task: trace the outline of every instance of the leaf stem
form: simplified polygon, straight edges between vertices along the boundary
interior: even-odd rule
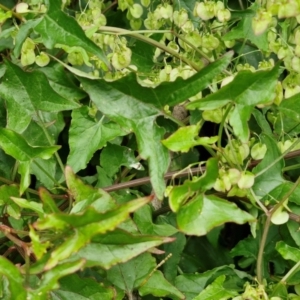
[[[263,253],[266,242],[267,236],[271,223],[271,218],[272,216],[276,211],[289,197],[295,190],[298,186],[300,183],[300,175],[292,187],[282,198],[272,209],[268,211],[267,216],[266,222],[264,226],[264,229],[260,245],[257,261],[257,275],[258,281],[261,285],[262,284],[263,280]],[[293,273],[296,268],[295,267],[300,263],[298,262],[284,277],[281,282],[285,282],[288,277]]]
[[[280,283],[285,284],[286,284],[286,282],[291,275],[300,267],[300,261],[298,261],[287,273],[280,281]]]
[[[145,177],[133,180],[132,180],[128,182],[124,182],[116,184],[107,187],[101,188],[104,190],[108,192],[110,192],[133,187],[139,186],[150,183],[150,177]],[[172,179],[174,176],[178,178],[183,177],[185,177],[191,175],[196,175],[203,171],[203,173],[206,169],[205,165],[200,168],[199,167],[195,168],[189,169],[179,172],[178,170],[176,171],[168,172],[164,175],[164,179],[167,180]],[[286,154],[284,158],[289,159],[294,158],[300,156],[300,150],[296,150]],[[250,169],[254,167],[261,162],[261,160],[257,160],[255,161],[251,161],[248,167]]]

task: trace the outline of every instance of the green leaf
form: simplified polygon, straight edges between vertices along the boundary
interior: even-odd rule
[[[74,233],[67,236],[65,242],[60,245],[51,253],[51,257],[44,268],[49,269],[56,265],[61,261],[72,255],[73,253],[78,251],[89,243],[92,237],[98,234],[113,230],[121,223],[128,219],[130,214],[137,209],[148,202],[150,198],[142,198],[140,199],[134,200],[122,205],[115,209],[105,213],[99,213],[90,207],[87,210],[80,214],[69,214],[71,215],[60,213],[61,214],[46,215],[46,217],[38,220],[35,224],[35,228],[39,230],[50,229],[52,228],[58,230],[70,228],[75,228]]]
[[[141,296],[149,295],[150,294],[156,297],[167,297],[173,299],[185,299],[185,296],[180,291],[167,281],[161,272],[156,270],[146,282],[147,283],[143,284],[139,289],[139,292]]]
[[[284,162],[282,158],[275,164],[265,172],[255,178],[255,183],[253,189],[256,195],[260,196],[264,196],[276,187],[283,183],[285,181],[282,175],[282,169],[284,166]],[[260,137],[262,143],[266,144],[268,150],[263,160],[251,171],[255,174],[262,171],[270,166],[281,154],[278,147],[276,142],[273,137],[265,134],[262,134]]]
[[[127,101],[131,100],[134,104],[137,100],[148,105],[153,109],[153,106],[161,110],[167,105],[172,106],[178,104],[195,95],[208,86],[215,77],[217,75],[226,68],[230,61],[233,53],[227,53],[220,59],[210,64],[191,77],[185,80],[181,78],[177,78],[176,82],[167,82],[163,83],[154,89],[141,86],[137,81],[135,74],[130,73],[130,74],[116,81],[110,82],[109,83],[99,80],[99,82],[105,90],[101,94],[105,95],[105,93],[115,91],[123,95],[124,98],[126,96]],[[91,85],[98,85],[97,81],[95,82],[80,78],[81,82],[91,89]],[[143,113],[148,113],[141,110],[135,118],[138,118]],[[118,98],[114,98],[111,104],[117,105],[116,100]],[[156,109],[151,111],[159,113]],[[130,107],[130,101],[126,104]],[[131,114],[130,110],[126,115]],[[136,99],[135,101],[129,98]],[[140,103],[138,106],[142,107]]]
[[[254,11],[250,12],[248,10],[247,14],[244,14],[241,20],[236,27],[235,27],[226,34],[225,35],[222,39],[226,41],[227,40],[236,40],[238,39],[249,40],[259,48],[257,49],[265,50],[263,51],[268,51],[269,44],[268,41],[268,36],[267,38],[268,31],[266,30],[263,34],[259,35],[255,35],[252,28],[252,20],[255,13]],[[253,5],[252,8],[256,8]]]
[[[18,197],[19,195],[19,190],[17,186],[15,185],[3,185],[1,186],[0,187],[0,206],[1,206],[5,205],[7,208],[7,213],[11,216],[16,219],[19,219],[20,217],[20,207],[15,203],[11,200],[12,195],[13,196]]]
[[[204,192],[212,188],[219,174],[218,159],[216,158],[211,158],[207,160],[205,173],[200,177],[195,177],[191,180],[185,180],[184,184],[180,186],[173,186],[169,194],[169,205],[173,212],[177,212],[182,205],[190,198],[192,198],[195,192]]]
[[[46,47],[51,49],[55,47],[56,44],[60,44],[67,45],[70,47],[78,46],[84,48],[88,52],[92,53],[104,62],[107,63],[106,57],[102,50],[93,42],[88,38],[86,36],[84,32],[75,19],[69,16],[62,12],[61,7],[61,0],[55,1],[49,1],[49,6],[47,12],[37,26],[33,29],[42,36],[43,42]]]
[[[277,114],[277,118],[275,124],[275,128],[276,132],[280,134],[283,132],[287,132],[292,135],[297,134],[300,132],[300,113],[299,115],[300,107],[300,94],[297,94],[281,102],[279,107],[278,108],[279,114]]]
[[[165,251],[164,258],[168,257],[169,258],[167,259],[162,266],[164,275],[167,280],[173,284],[178,273],[178,267],[182,258],[183,258],[183,252],[186,245],[186,238],[184,234],[180,232],[179,232],[172,236],[172,237],[176,239],[171,243],[168,243],[163,245],[163,250]],[[171,257],[167,256],[171,253]]]
[[[148,253],[144,253],[133,259],[127,262],[113,267],[107,271],[107,279],[113,284],[119,288],[129,293],[134,289],[140,286],[141,284],[154,269],[155,269],[156,265],[155,259]]]
[[[23,285],[24,283],[23,277],[20,272],[18,268],[3,256],[0,256],[0,274],[4,275],[8,280],[11,299],[22,300],[27,299],[27,294],[25,289]]]
[[[46,215],[43,219],[39,219],[35,225],[36,228],[40,230],[54,228],[58,230],[62,229],[66,227],[78,228],[90,225],[91,233],[90,231],[91,236],[99,232],[103,232],[114,229],[118,224],[126,220],[131,213],[150,201],[152,197],[146,197],[130,201],[112,210],[108,211],[104,213],[97,212],[93,207],[89,207],[84,211],[78,214],[71,214],[59,213],[50,215]]]
[[[87,206],[95,208],[99,212],[104,212],[108,210],[116,208],[116,204],[109,194],[104,191],[100,189],[94,188],[92,186],[85,184],[77,177],[76,177],[74,173],[70,167],[66,167],[65,173],[66,179],[67,184],[69,191],[75,200],[75,204],[72,210],[72,213],[83,211]]]
[[[26,208],[31,210],[39,214],[40,217],[42,217],[44,213],[41,203],[38,203],[33,201],[29,201],[25,199],[22,198],[12,197],[11,198],[16,204],[22,208]]]
[[[86,167],[87,164],[92,157],[92,155],[109,141],[115,138],[115,137],[124,135],[125,133],[117,124],[111,123],[105,123],[96,120],[89,115],[89,110],[87,106],[82,107],[72,111],[72,119],[69,134],[70,155],[69,153],[67,164],[73,168],[74,172],[76,172]]]
[[[8,127],[20,133],[24,131],[28,126],[33,116],[37,114],[37,110],[53,112],[59,112],[57,111],[67,110],[79,107],[77,103],[63,98],[52,89],[45,75],[39,71],[27,72],[24,71],[19,67],[6,60],[5,63],[7,69],[0,87],[0,94],[6,101],[8,117],[7,118]],[[16,94],[15,87],[18,86],[18,91]]]
[[[196,125],[192,125],[184,127],[179,128],[178,130],[166,139],[161,142],[169,149],[174,152],[179,151],[184,152],[188,152],[192,147],[200,145],[209,145],[213,144],[218,141],[218,136],[210,137],[199,137],[200,124]]]
[[[133,131],[136,135],[140,152],[140,156],[145,159],[149,159],[150,169],[150,173],[152,184],[158,197],[162,199],[165,187],[164,176],[169,164],[169,155],[166,148],[164,148],[160,141],[163,137],[164,131],[155,124],[154,121],[159,112],[159,111],[152,106],[145,104],[141,102],[133,96],[124,94],[120,91],[114,88],[115,82],[109,84],[106,82],[101,80],[97,81],[91,81],[81,78],[82,83],[84,88],[88,93],[95,104],[102,113],[118,123],[127,130]]]
[[[44,295],[48,295],[48,292],[52,290],[57,289],[59,286],[58,280],[63,277],[70,274],[75,273],[75,272],[80,270],[84,265],[85,264],[85,260],[81,259],[76,261],[71,262],[63,263],[45,272],[39,284],[39,287],[35,290],[30,293],[37,295],[38,295],[42,297]]]
[[[231,291],[224,288],[223,285],[224,282],[226,277],[225,275],[222,275],[219,277],[203,291],[196,297],[195,296],[194,300],[210,300],[221,299],[223,300],[230,299],[238,294],[236,291]]]
[[[262,71],[258,71],[254,73],[250,71],[243,71],[239,72],[232,82],[222,88],[215,93],[209,95],[203,99],[194,101],[187,105],[187,109],[194,109],[209,110],[219,108],[231,102],[235,104],[234,109],[230,117],[230,123],[232,126],[235,134],[244,142],[248,141],[249,135],[248,121],[255,105],[267,103],[273,100],[274,96],[275,88],[279,74],[279,65],[276,65],[272,70]]]
[[[152,211],[150,206],[149,205],[145,205],[134,213],[134,221],[137,226],[139,230],[142,234],[151,234],[161,236],[169,236],[175,234],[177,231],[177,229],[169,224],[162,224],[158,225],[153,223],[152,218]]]
[[[58,207],[48,191],[44,188],[41,187],[39,190],[39,196],[43,203],[43,209],[45,212],[46,213],[57,213],[60,211]]]
[[[221,266],[205,272],[204,273],[192,274],[185,273],[176,277],[175,286],[185,295],[187,300],[191,300],[195,298],[199,293],[203,291],[208,284],[222,275],[226,275],[227,279],[231,280],[230,279],[234,278],[239,281],[239,286],[244,286],[245,281],[241,278],[246,277],[246,273],[242,274],[235,270],[231,267],[227,266]],[[247,280],[251,280],[251,276],[248,276]],[[218,297],[214,299],[219,299]]]
[[[162,244],[171,242],[174,239],[162,237],[152,236],[133,235],[119,229],[106,234],[94,237],[91,243],[82,248],[75,256],[86,259],[88,267],[98,266],[107,270],[119,263],[124,263],[150,249],[158,246]],[[100,252],[102,256],[98,256]]]
[[[43,73],[47,76],[50,85],[53,89],[56,92],[62,97],[74,101],[78,101],[86,97],[86,93],[81,89],[80,89],[76,83],[76,79],[71,73],[67,73],[62,65],[58,63],[54,63],[47,66],[39,69]]]
[[[0,128],[0,146],[5,152],[13,157],[18,160],[23,162],[31,160],[35,158],[39,158],[48,159],[61,147],[59,146],[37,147],[33,147],[29,145],[23,137],[19,134],[13,131],[8,129]]]
[[[126,129],[134,132],[136,136],[141,158],[149,160],[151,182],[158,198],[162,200],[165,187],[164,179],[163,177],[169,165],[169,156],[167,151],[162,145],[160,141],[163,137],[164,131],[155,124],[155,118],[162,113],[161,111],[165,105],[174,105],[180,103],[193,96],[206,87],[215,76],[227,66],[231,58],[231,54],[227,54],[221,59],[211,64],[193,76],[186,80],[178,79],[174,82],[161,85],[155,89],[147,88],[140,86],[135,79],[135,75],[131,74],[117,81],[108,83],[103,80],[94,81],[84,78],[80,78],[84,90],[88,93],[98,109],[105,115]]]
[[[194,235],[201,236],[206,234],[212,229],[227,222],[232,222],[240,224],[253,221],[255,220],[251,215],[244,211],[240,209],[234,204],[213,195],[205,195],[199,194],[183,206],[182,205],[177,213],[177,221],[179,229],[183,232],[190,235]]]
[[[115,291],[110,287],[105,287],[97,282],[91,278],[86,278],[80,277],[76,274],[72,274],[64,277],[59,280],[59,285],[60,285],[59,289],[52,291],[51,294],[55,295],[57,299],[64,300],[78,299],[79,300],[94,300],[98,299],[105,300],[109,300],[114,299],[116,291]]]
[[[108,143],[106,147],[102,150],[100,158],[100,163],[103,168],[108,176],[113,177],[119,170],[121,166],[125,166],[129,169],[133,168],[138,162],[135,157],[134,155],[134,151],[131,149],[126,147]]]
[[[298,248],[292,247],[288,245],[283,241],[280,241],[276,243],[276,250],[280,253],[283,258],[287,260],[291,260],[297,263],[300,261],[300,251]]]
[[[188,186],[190,190],[204,192],[212,188],[219,174],[219,168],[218,164],[219,160],[217,158],[211,157],[213,158],[209,158],[206,162],[206,170],[203,175],[199,177],[195,177],[191,180],[185,180],[184,185]],[[198,168],[201,170],[201,167]]]
[[[20,161],[19,163],[18,172],[21,176],[20,189],[20,195],[22,195],[29,186],[31,182],[30,173],[30,166],[31,162],[29,161]]]
[[[22,24],[19,29],[15,38],[15,46],[13,49],[13,53],[16,58],[17,58],[20,56],[21,50],[23,43],[28,36],[30,31],[42,20],[40,19],[36,19],[32,20],[27,20],[27,22]]]

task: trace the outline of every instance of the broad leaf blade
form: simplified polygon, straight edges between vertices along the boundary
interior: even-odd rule
[[[241,224],[255,220],[251,215],[244,211],[240,209],[233,203],[231,203],[225,200],[212,195],[200,195],[189,201],[186,205],[180,207],[179,211],[177,213],[177,221],[179,229],[185,233],[190,235],[194,235],[201,236],[206,234],[212,229],[227,222],[232,222],[236,223]]]
[[[49,1],[50,3],[48,11],[39,24],[35,27],[35,31],[41,35],[44,43],[46,47],[51,49],[55,47],[56,44],[68,45],[69,47],[78,46],[83,48],[87,51],[95,55],[103,61],[107,62],[106,57],[101,49],[97,45],[87,38],[84,32],[75,19],[69,16],[62,12],[61,7],[61,0],[57,0],[55,1]]]
[[[204,290],[196,297],[192,300],[205,300],[224,299],[222,300],[231,299],[238,294],[237,293],[236,291],[231,291],[224,288],[223,285],[224,282],[226,277],[225,275],[222,275],[216,279],[213,283],[206,287],[206,289]]]
[[[149,236],[133,235],[121,230],[117,229],[115,231],[93,238],[92,242],[80,250],[76,255],[76,257],[87,259],[87,266],[91,267],[94,266],[98,266],[105,269],[109,269],[113,266],[119,263],[123,263],[143,253],[152,248],[160,245],[163,243],[167,243],[173,241],[173,239],[169,238],[153,236]],[[98,256],[100,252],[102,256]]]
[[[255,183],[253,189],[258,196],[264,196],[276,187],[285,182],[284,178],[282,176],[282,170],[284,166],[284,160],[282,159],[275,164],[271,167],[270,166],[281,154],[278,147],[276,141],[272,138],[274,137],[264,134],[263,133],[260,137],[262,143],[266,144],[268,150],[265,156],[261,162],[253,169],[253,173],[256,174],[266,169],[268,169],[265,172],[255,178]]]
[[[23,137],[17,133],[13,131],[8,129],[0,128],[0,145],[3,150],[8,154],[20,161],[29,161],[35,158],[39,158],[48,159],[61,147],[59,146],[37,147],[33,147],[29,145]]]
[[[164,131],[156,125],[154,120],[160,112],[159,110],[152,106],[141,102],[130,94],[128,95],[117,89],[113,85],[102,80],[94,81],[80,78],[84,88],[90,96],[92,100],[100,111],[111,119],[118,123],[127,130],[133,131],[136,135],[140,153],[140,156],[145,159],[149,159],[150,167],[150,175],[153,186],[156,193],[159,198],[162,198],[164,193],[165,185],[163,176],[167,170],[169,163],[169,155],[167,150],[160,142],[163,136]]]
[[[25,289],[23,286],[24,280],[23,282],[23,277],[20,272],[19,269],[8,260],[2,256],[0,256],[0,274],[4,275],[8,280],[9,284],[9,288],[11,295],[11,299],[22,300],[27,299],[27,294]]]
[[[169,282],[166,280],[161,271],[156,270],[146,282],[146,283],[142,285],[139,289],[141,296],[149,295],[149,294],[154,296],[158,298],[161,297],[166,297],[174,299],[185,299],[185,295],[183,294],[175,287]]]
[[[292,247],[288,245],[283,241],[279,241],[276,245],[276,250],[280,253],[283,258],[287,260],[291,260],[297,263],[300,261],[300,251],[298,248]]]
[[[220,59],[212,63],[195,74],[186,80],[179,78],[174,82],[166,82],[153,89],[141,86],[136,80],[136,76],[132,73],[127,76],[120,79],[120,80],[108,83],[107,85],[111,86],[113,90],[117,90],[123,94],[134,98],[139,101],[162,110],[165,105],[173,106],[182,102],[198,93],[208,86],[215,77],[227,67],[230,62],[232,55],[230,51]]]
[[[80,277],[76,274],[72,274],[64,277],[59,280],[59,285],[60,285],[59,289],[53,290],[51,293],[57,297],[57,299],[65,300],[76,299],[85,300],[94,299],[109,300],[114,299],[116,291],[110,287],[105,287],[100,284],[92,278],[86,278]]]
[[[107,141],[111,140],[116,137],[124,135],[125,133],[117,124],[109,123],[104,123],[101,121],[97,121],[88,115],[88,107],[84,106],[80,108],[72,111],[72,118],[71,125],[69,133],[69,138],[70,152],[67,163],[76,172],[82,169],[84,169],[92,157],[92,156],[99,148],[107,143]]]
[[[39,71],[27,72],[24,71],[19,67],[6,60],[6,72],[0,88],[0,95],[6,100],[8,115],[8,127],[18,132],[23,132],[28,126],[32,118],[36,114],[36,110],[39,110],[52,112],[56,112],[64,110],[68,110],[79,107],[79,104],[63,98],[52,89],[45,75]],[[18,86],[18,91],[16,94],[15,87]]]
[[[209,110],[223,107],[225,105],[231,102],[236,104],[233,112],[230,118],[230,122],[236,135],[245,143],[249,137],[248,121],[255,105],[267,103],[273,100],[275,96],[275,88],[279,74],[279,65],[276,65],[272,70],[260,71],[253,73],[250,71],[243,71],[239,72],[232,82],[222,88],[215,93],[210,95],[203,99],[192,102],[187,105],[188,110],[197,108],[203,110]]]
[[[127,262],[113,267],[107,271],[107,277],[110,282],[119,288],[127,292],[132,292],[136,288],[140,286],[141,284],[154,269],[155,269],[156,265],[155,258],[150,255],[150,253],[144,253],[133,259]]]
[[[65,174],[67,185],[69,190],[71,194],[75,200],[75,204],[72,210],[72,213],[83,211],[87,207],[91,207],[95,208],[99,212],[104,212],[116,208],[116,204],[109,194],[104,191],[100,189],[94,188],[91,186],[83,183],[82,180],[76,177],[74,173],[70,167],[66,167]]]

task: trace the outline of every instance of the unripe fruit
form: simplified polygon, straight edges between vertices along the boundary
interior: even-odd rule
[[[259,35],[263,33],[268,27],[271,24],[272,20],[272,15],[270,12],[262,10],[260,10],[256,13],[258,14],[252,19],[252,27],[255,35]]]
[[[49,57],[45,52],[41,52],[40,55],[36,56],[35,61],[35,62],[38,66],[42,67],[46,66],[50,62],[50,58]]]
[[[196,4],[195,8],[194,13],[203,20],[208,20],[214,18],[215,14],[214,12],[215,8],[215,2],[213,1],[208,1],[206,2],[201,2]]]
[[[137,19],[141,17],[143,13],[143,7],[139,4],[132,4],[134,5],[129,8],[129,9],[132,16]]]
[[[284,210],[283,212],[282,207],[281,207],[277,209],[271,217],[271,222],[276,225],[279,225],[284,224],[289,220],[289,216],[288,212]]]
[[[263,159],[265,155],[267,150],[267,146],[266,145],[259,142],[259,143],[254,144],[252,148],[251,149],[251,157],[256,160],[258,160]]]
[[[186,10],[184,9],[180,9],[179,11],[175,11],[173,15],[173,19],[176,26],[177,25],[178,27],[182,27],[187,21],[189,17],[188,18],[188,14]]]
[[[15,8],[17,13],[27,13],[29,11],[28,8],[29,7],[27,3],[19,3],[15,6],[17,7]]]
[[[254,183],[255,178],[254,174],[248,171],[246,171],[241,173],[241,176],[237,184],[240,189],[247,189],[252,187]]]

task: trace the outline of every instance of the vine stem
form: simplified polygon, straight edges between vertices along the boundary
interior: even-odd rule
[[[257,277],[258,283],[261,284],[263,283],[263,258],[264,250],[267,238],[268,232],[270,227],[271,219],[271,215],[269,214],[264,225],[263,235],[262,236],[259,249],[257,261],[257,269],[256,267]]]
[[[133,180],[132,180],[128,182],[124,182],[112,185],[112,186],[101,188],[104,190],[108,192],[116,191],[117,190],[128,188],[139,186],[150,183],[151,182],[150,177],[145,177]],[[206,170],[206,166],[200,166],[202,167],[198,167],[189,169],[182,171],[174,171],[166,173],[164,177],[165,180],[169,180],[169,179],[185,177],[191,175],[196,175]],[[289,159],[294,158],[300,156],[300,150],[296,150],[289,153],[287,153],[284,157],[285,159]],[[251,161],[249,165],[249,169],[250,169],[256,166],[261,160],[254,160],[256,161]],[[281,158],[279,160],[283,158],[281,156]]]
[[[299,185],[300,183],[300,175],[297,180],[295,182],[292,187],[282,198],[272,209],[268,211],[267,216],[266,222],[264,226],[263,234],[261,240],[257,261],[257,279],[260,284],[264,283],[263,282],[263,254],[269,230],[271,224],[271,220],[272,216],[280,206],[282,206],[285,201],[286,201]],[[283,278],[281,282],[287,281],[285,280],[294,272],[295,268],[295,266],[300,263],[297,263]]]

